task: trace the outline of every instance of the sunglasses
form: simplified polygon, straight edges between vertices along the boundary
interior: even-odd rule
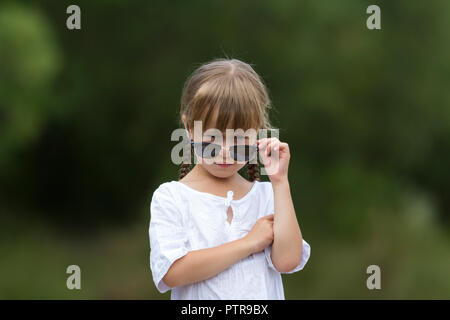
[[[256,154],[259,150],[258,145],[251,145],[243,144],[241,145],[234,145],[228,148],[229,153],[234,160],[242,162],[251,160]],[[194,142],[192,139],[190,142],[191,146],[199,156],[206,159],[210,159],[215,157],[220,154],[222,149],[222,145],[216,143],[208,142]],[[190,131],[189,124],[187,124],[188,132],[189,139],[191,139],[189,132]]]
[[[248,145],[244,144],[242,145],[234,145],[229,147],[228,150],[232,158],[236,161],[248,161],[253,158],[259,150],[258,145]],[[221,145],[209,142],[195,142],[191,140],[191,145],[194,149],[197,155],[201,157],[206,159],[210,159],[215,157],[220,154],[222,147]]]

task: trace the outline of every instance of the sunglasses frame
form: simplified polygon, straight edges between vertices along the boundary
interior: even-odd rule
[[[188,130],[188,135],[190,140],[190,144],[192,149],[196,150],[195,146],[197,145],[201,145],[202,149],[202,157],[203,155],[203,144],[214,145],[220,148],[218,152],[219,154],[222,149],[222,145],[211,142],[196,142],[192,140]],[[250,145],[240,144],[242,145],[235,145],[228,147],[228,151],[230,155],[233,155],[232,148],[236,147],[237,146],[247,146],[252,148],[256,148],[255,154],[259,153],[259,148],[256,144]],[[204,159],[212,159],[218,156],[216,154],[214,157],[206,158]],[[246,160],[240,160],[246,162],[254,158],[250,158]],[[241,161],[239,160],[232,156],[232,158],[236,161]],[[187,125],[188,129],[189,130],[190,130],[189,125]]]
[[[218,144],[211,142],[194,142],[193,140],[190,141],[191,147],[195,149],[193,150],[198,150],[194,147],[201,145],[202,151],[202,156],[203,156],[203,150],[204,144],[217,146],[218,149],[219,148],[218,152],[219,154],[223,147],[219,144]],[[248,145],[242,144],[240,145],[235,145],[228,147],[228,151],[230,155],[234,155],[235,154],[232,149],[235,147],[240,146],[252,148],[256,148],[255,153],[256,155],[258,151],[259,153],[259,147],[256,145]],[[237,159],[233,156],[231,157],[236,161],[246,161],[244,162],[251,161],[249,160],[254,158],[252,157],[248,159],[241,160]],[[207,157],[203,157],[201,158],[210,159],[217,157],[217,155],[208,158]]]

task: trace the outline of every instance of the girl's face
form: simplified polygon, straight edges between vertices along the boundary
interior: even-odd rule
[[[235,131],[221,132],[217,129],[207,130],[204,127],[201,131],[202,136],[201,141],[194,134],[195,128],[186,125],[186,120],[183,114],[183,120],[186,129],[189,133],[189,137],[195,141],[193,142],[201,142],[212,143],[221,146],[220,151],[216,152],[213,158],[201,158],[202,152],[196,152],[194,147],[194,152],[197,158],[197,165],[201,165],[204,169],[212,175],[219,178],[227,178],[232,176],[245,166],[248,161],[243,160],[239,161],[235,160],[230,153],[230,149],[235,145],[256,145],[257,135],[256,129],[248,131],[235,129]],[[216,111],[211,122],[211,128],[216,128],[215,124],[216,122],[218,113]],[[229,137],[227,137],[227,133],[231,133]]]
[[[241,161],[237,161],[232,158],[230,152],[230,147],[237,144],[249,144],[249,138],[247,137],[237,138],[239,137],[231,137],[229,143],[227,140],[226,134],[222,132],[222,141],[212,135],[205,133],[203,137],[202,141],[222,145],[220,152],[213,158],[209,159],[202,159],[201,164],[199,160],[198,166],[199,164],[207,171],[212,175],[221,178],[227,178],[234,175],[236,173],[245,166],[245,162]],[[195,155],[200,158],[198,154]]]

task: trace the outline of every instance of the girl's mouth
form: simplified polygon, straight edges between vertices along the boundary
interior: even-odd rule
[[[222,168],[228,168],[232,166],[232,164],[221,164],[215,163],[216,165]]]

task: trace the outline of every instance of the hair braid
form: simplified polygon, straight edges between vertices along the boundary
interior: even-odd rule
[[[256,180],[260,181],[259,170],[259,164],[257,163],[255,164],[248,164],[248,176],[250,181],[252,182]]]
[[[189,172],[191,169],[191,164],[189,163],[183,163],[179,171],[179,179],[177,180],[180,180],[186,176]]]

